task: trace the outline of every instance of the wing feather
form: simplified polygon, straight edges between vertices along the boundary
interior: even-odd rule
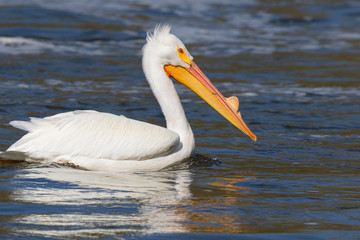
[[[65,155],[86,157],[100,159],[125,160],[140,160],[163,156],[172,151],[176,148],[180,140],[178,134],[165,128],[131,119],[125,117],[107,113],[102,113],[94,111],[83,110],[58,114],[53,116],[42,118],[31,118],[30,121],[13,121],[10,124],[18,128],[29,132],[10,147],[7,151],[27,152],[30,157],[50,159]]]

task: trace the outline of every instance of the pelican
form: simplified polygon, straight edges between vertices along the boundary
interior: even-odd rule
[[[166,128],[108,113],[104,113],[91,110],[80,110],[62,113],[42,118],[30,118],[30,121],[13,121],[9,123],[14,127],[27,131],[25,135],[1,154],[2,158],[31,161],[37,160],[72,164],[89,170],[112,171],[155,171],[163,169],[178,163],[191,156],[195,148],[194,136],[171,78],[176,80],[191,89],[227,120],[255,141],[256,137],[246,125],[238,111],[239,100],[235,97],[225,98],[197,66],[182,41],[170,33],[171,26],[167,25],[155,27],[154,31],[147,34],[146,43],[143,48],[142,66],[146,78],[160,106],[166,120]]]

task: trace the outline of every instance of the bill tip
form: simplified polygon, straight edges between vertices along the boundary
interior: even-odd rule
[[[257,137],[258,136],[254,135],[250,137],[252,138],[251,139],[255,142],[257,141]]]

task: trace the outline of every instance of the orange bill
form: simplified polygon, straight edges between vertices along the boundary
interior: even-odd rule
[[[225,98],[219,91],[203,73],[194,62],[191,62],[190,68],[186,68],[179,66],[166,65],[164,68],[167,74],[172,77],[179,82],[183,84],[188,87],[197,94],[220,114],[226,119],[243,132],[250,137],[255,142],[257,138],[246,125],[238,111],[238,107],[239,103],[237,97],[233,96],[229,98]]]

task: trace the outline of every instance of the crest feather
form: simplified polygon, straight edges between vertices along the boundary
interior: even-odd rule
[[[146,37],[147,43],[154,42],[152,41],[157,41],[170,34],[171,26],[167,24],[157,24],[153,32],[148,32]]]

